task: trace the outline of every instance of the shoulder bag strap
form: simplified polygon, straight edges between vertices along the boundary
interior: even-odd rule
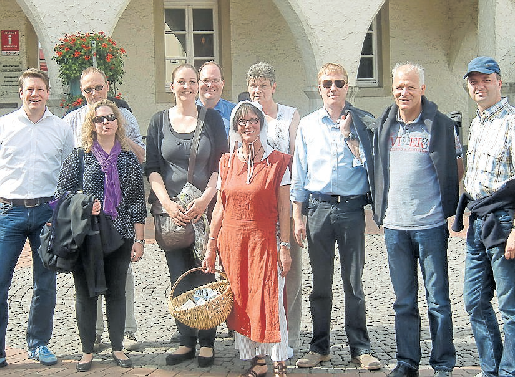
[[[188,171],[188,177],[187,181],[191,183],[193,182],[194,169],[200,140],[200,135],[203,129],[205,116],[207,111],[205,107],[201,106],[199,112],[197,124],[192,142],[190,153]]]
[[[79,168],[79,184],[77,192],[83,192],[83,183],[84,179],[83,178],[84,174],[85,154],[84,149],[82,148],[78,148]]]

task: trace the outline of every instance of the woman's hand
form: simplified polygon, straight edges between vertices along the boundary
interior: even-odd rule
[[[285,246],[280,246],[279,253],[279,265],[281,269],[281,276],[285,277],[289,271],[291,266],[292,260],[290,254],[290,249]]]
[[[196,199],[189,203],[187,210],[185,214],[191,222],[195,223],[196,222],[201,218],[205,211],[209,203],[206,203],[201,197]]]
[[[179,226],[185,226],[192,221],[187,217],[186,212],[184,208],[176,202],[170,200],[165,204],[163,204],[163,207],[175,224]]]
[[[144,245],[140,243],[136,242],[134,242],[132,247],[131,254],[131,261],[133,262],[137,262],[142,258],[144,251]]]
[[[97,199],[95,199],[92,206],[92,215],[99,215],[101,210],[101,204],[99,200]]]
[[[216,250],[217,246],[216,245],[216,240],[212,239],[209,239],[206,249],[206,251],[203,262],[202,261],[202,266],[205,270],[206,273],[214,273],[215,271],[215,264],[217,251]]]

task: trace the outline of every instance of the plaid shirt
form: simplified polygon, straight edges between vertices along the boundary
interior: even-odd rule
[[[498,189],[507,181],[515,177],[514,157],[515,153],[515,108],[508,104],[507,98],[504,98],[496,104],[480,113],[479,109],[470,127],[467,157],[467,169],[464,184],[465,189],[475,200],[490,195]]]

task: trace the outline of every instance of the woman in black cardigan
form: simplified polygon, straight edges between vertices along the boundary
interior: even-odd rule
[[[125,285],[127,269],[131,260],[135,262],[140,260],[143,254],[144,242],[144,225],[146,214],[146,207],[144,197],[143,176],[139,162],[127,143],[123,126],[124,118],[114,103],[104,99],[94,104],[87,113],[82,132],[82,146],[84,150],[83,192],[96,198],[92,207],[92,215],[99,215],[101,211],[112,220],[113,225],[123,241],[121,246],[107,255],[103,255],[103,271],[105,278],[105,292],[90,293],[88,287],[89,274],[86,261],[82,259],[89,251],[79,255],[79,259],[73,275],[76,289],[76,316],[83,355],[77,366],[78,371],[85,372],[91,368],[95,336],[97,294],[105,294],[109,336],[111,341],[113,358],[119,366],[127,368],[132,367],[132,362],[122,350],[123,344],[126,304],[125,295]],[[67,192],[75,192],[79,189],[81,165],[80,156],[76,148],[63,163],[56,192],[56,197],[61,197]]]
[[[176,224],[182,226],[200,219],[216,193],[216,184],[218,177],[218,163],[221,156],[228,148],[224,125],[221,117],[215,110],[207,109],[201,134],[192,183],[203,192],[202,196],[193,201],[186,209],[171,199],[181,191],[187,180],[190,150],[201,107],[196,105],[195,101],[198,91],[198,76],[194,67],[188,64],[184,64],[177,67],[172,74],[171,89],[175,96],[176,104],[172,108],[155,114],[150,123],[147,136],[147,140],[145,174],[148,176],[152,191],[149,198],[150,204],[158,199],[163,208]],[[167,355],[166,360],[167,365],[174,365],[195,357],[195,348],[198,340],[200,347],[198,361],[199,367],[208,367],[214,363],[214,340],[217,328],[206,330],[196,330],[176,321],[180,336],[180,347],[173,353]],[[185,248],[165,252],[172,285],[180,275],[194,267],[193,245]],[[176,295],[213,280],[211,276],[198,271],[186,276],[176,290]]]

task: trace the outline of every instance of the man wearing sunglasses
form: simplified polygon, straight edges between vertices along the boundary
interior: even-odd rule
[[[370,354],[370,342],[366,326],[366,315],[365,298],[361,279],[365,261],[365,225],[364,206],[369,203],[369,193],[370,189],[368,168],[372,162],[371,145],[372,136],[366,125],[374,122],[372,115],[351,105],[346,100],[348,88],[348,75],[341,65],[328,63],[321,68],[318,75],[318,88],[323,101],[322,108],[302,118],[298,128],[295,145],[291,199],[293,203],[294,232],[297,242],[302,245],[307,237],[308,250],[313,277],[313,286],[310,298],[313,332],[309,353],[297,361],[297,367],[312,367],[330,359],[330,330],[332,302],[332,287],[336,241],[340,257],[342,279],[345,296],[345,328],[350,348],[351,360],[362,368],[373,370],[381,368],[381,363]],[[307,222],[303,218],[303,206],[306,210]]]
[[[68,123],[72,128],[76,147],[81,145],[81,131],[89,105],[108,98],[109,85],[107,78],[104,72],[94,67],[89,67],[82,72],[80,83],[82,93],[86,100],[87,104],[71,112],[64,117],[64,121]],[[137,330],[137,324],[134,315],[134,278],[131,267],[129,264],[126,285],[126,316],[124,345],[127,350],[135,349],[138,345],[135,334]],[[136,119],[129,109],[119,106],[119,109],[125,120],[120,122],[124,124],[128,142],[132,150],[141,164],[145,159],[145,145],[141,136],[139,126]],[[100,296],[98,304],[95,347],[98,349],[100,347],[104,326],[102,310],[102,302]]]
[[[426,292],[432,348],[429,363],[433,367],[435,377],[449,377],[455,365],[456,353],[453,341],[453,332],[447,263],[448,231],[447,218],[454,215],[458,201],[458,185],[463,173],[460,144],[455,131],[455,123],[439,111],[437,105],[425,98],[424,70],[420,65],[409,63],[396,64],[392,72],[393,76],[392,92],[396,103],[387,108],[379,119],[374,141],[374,171],[375,183],[372,188],[375,220],[378,225],[383,225],[391,279],[396,298],[394,305],[397,352],[397,365],[388,377],[417,377],[421,357],[420,338],[420,316],[418,306],[418,262],[422,273]]]
[[[82,94],[86,100],[86,105],[67,114],[64,119],[72,128],[76,147],[81,145],[81,129],[89,106],[108,97],[109,86],[106,75],[100,70],[93,67],[89,67],[82,72],[80,83]],[[141,163],[145,158],[145,145],[141,136],[139,126],[136,119],[129,109],[118,105],[121,112],[125,119],[125,131],[131,148]]]

